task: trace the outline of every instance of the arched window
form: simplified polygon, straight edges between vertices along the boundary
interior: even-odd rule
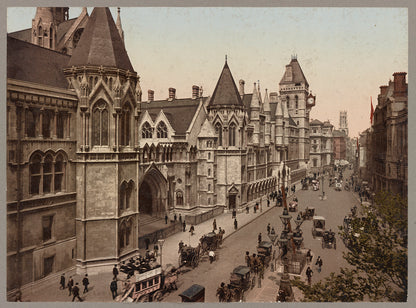
[[[218,145],[221,146],[222,146],[222,127],[220,123],[217,123],[215,126],[215,130],[218,137]]]
[[[131,220],[127,223],[126,227],[125,236],[126,236],[125,241],[126,246],[129,246],[130,242],[131,233],[132,227],[132,222]]]
[[[48,193],[52,192],[52,188],[53,168],[53,159],[51,155],[49,154],[44,158],[43,169],[43,193]]]
[[[208,184],[208,191],[211,191],[211,184]]]
[[[55,160],[55,165],[54,182],[54,186],[55,192],[58,192],[64,190],[65,184],[65,178],[66,162],[62,154],[58,154],[58,155]]]
[[[119,208],[120,210],[124,210],[126,206],[125,207],[126,201],[126,190],[127,186],[126,182],[123,182],[121,185],[120,189],[119,198]]]
[[[211,176],[211,170],[212,169],[208,168],[208,176]]]
[[[107,108],[107,104],[103,101],[98,101],[100,102],[96,103],[93,109],[92,124],[92,140],[93,146],[103,146],[109,144],[108,135],[109,137],[109,113]]]
[[[298,109],[298,97],[296,94],[295,99],[295,108]]]
[[[208,152],[208,160],[212,159],[211,158],[211,154],[212,153]]]
[[[235,146],[236,144],[236,126],[233,122],[229,127],[229,146]]]
[[[51,136],[51,114],[49,110],[44,110],[42,114],[43,118],[42,119],[42,134],[44,138],[50,138]]]
[[[126,227],[124,222],[122,223],[121,224],[119,230],[119,241],[120,249],[126,248],[125,247],[125,241]]]
[[[43,33],[42,28],[40,25],[38,28],[38,44],[39,46],[43,46]]]
[[[287,108],[288,110],[290,106],[289,103],[289,96],[286,96],[286,100]]]
[[[183,205],[183,195],[182,190],[181,192],[180,190],[176,192],[176,205]]]
[[[145,122],[142,127],[142,138],[152,138],[152,128],[148,122]]]
[[[122,146],[126,146],[130,145],[131,119],[131,109],[129,104],[125,103],[122,110],[120,127],[121,131],[120,137],[121,139],[121,144]]]
[[[167,128],[166,124],[162,121],[157,125],[157,138],[167,138]]]
[[[33,194],[38,194],[40,193],[40,189],[41,177],[42,177],[41,172],[41,156],[38,154],[34,154],[36,155],[33,155],[30,161],[29,170],[30,168],[30,193]]]

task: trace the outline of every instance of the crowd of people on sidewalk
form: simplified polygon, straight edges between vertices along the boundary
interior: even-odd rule
[[[71,275],[66,282],[65,272],[64,274],[63,272],[60,278],[60,285],[59,289],[64,290],[65,290],[67,286],[69,292],[68,296],[73,296],[71,301],[75,301],[77,299],[81,302],[84,300],[80,296],[79,282],[74,282],[74,280]],[[88,274],[85,274],[84,278],[82,279],[82,283],[84,287],[83,294],[87,293],[89,291],[88,287],[90,283],[89,281]]]

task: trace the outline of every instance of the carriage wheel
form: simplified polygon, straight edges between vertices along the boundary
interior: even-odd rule
[[[182,264],[182,257],[180,253],[178,260],[178,262],[179,268]]]
[[[149,302],[149,294],[144,294],[146,295],[141,296],[138,301],[139,302]]]
[[[192,268],[194,268],[198,265],[199,261],[198,257],[195,255],[192,257],[191,265],[192,263]]]
[[[152,300],[153,302],[157,302],[160,301],[163,295],[161,291],[156,291],[153,295]]]

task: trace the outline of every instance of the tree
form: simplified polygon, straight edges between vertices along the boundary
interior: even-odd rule
[[[374,205],[361,206],[361,216],[352,218],[350,222],[340,228],[340,233],[348,249],[344,256],[347,262],[351,265],[351,269],[341,268],[339,274],[332,273],[322,281],[310,286],[298,279],[293,281],[293,285],[299,288],[304,294],[305,301],[374,301],[407,301],[408,276],[407,263],[408,258],[407,245],[408,228],[407,223],[407,200],[402,199],[399,195],[394,195],[388,192],[381,192],[376,195]]]

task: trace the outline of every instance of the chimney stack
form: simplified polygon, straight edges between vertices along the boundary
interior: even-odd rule
[[[384,96],[386,95],[388,86],[386,85],[382,85],[384,86],[380,86],[380,95]]]
[[[176,89],[174,88],[169,88],[169,99],[167,100],[171,101],[175,99],[176,97]]]
[[[403,96],[407,94],[406,75],[408,73],[404,72],[397,72],[393,74],[394,78],[394,96]]]
[[[192,99],[196,99],[199,98],[199,86],[193,85],[192,88]]]
[[[244,94],[244,89],[245,81],[241,79],[239,81],[239,92],[240,96],[243,96]]]
[[[150,102],[154,101],[154,91],[152,90],[148,90],[148,102]]]

